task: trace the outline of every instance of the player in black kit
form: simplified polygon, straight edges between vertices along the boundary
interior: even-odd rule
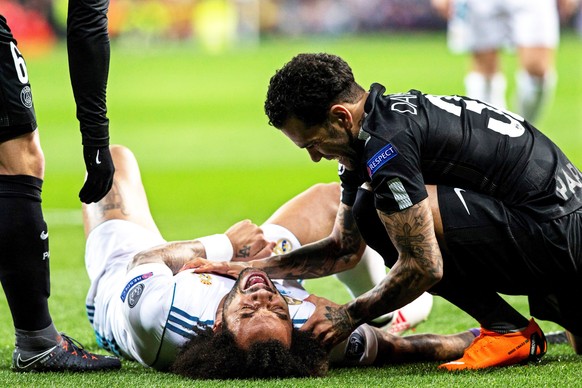
[[[266,270],[273,277],[320,277],[349,267],[362,240],[381,253],[391,270],[383,281],[369,292],[341,306],[321,299],[315,314],[304,326],[329,346],[341,340],[357,325],[400,307],[427,290],[442,296],[468,313],[482,325],[481,334],[460,359],[440,366],[446,370],[475,369],[514,364],[541,357],[547,351],[544,335],[533,319],[529,320],[506,303],[497,293],[528,295],[532,316],[557,322],[569,331],[575,351],[582,354],[582,315],[577,302],[582,295],[581,261],[582,175],[555,144],[519,116],[466,97],[428,95],[415,90],[400,94],[384,95],[384,87],[374,83],[368,93],[356,83],[349,65],[337,56],[325,54],[299,54],[271,77],[264,108],[271,124],[278,128],[299,147],[306,149],[313,161],[336,159],[341,163],[342,199],[334,229],[330,237],[287,254],[245,264]],[[240,269],[231,263],[225,273],[235,275]]]
[[[12,366],[14,371],[87,371],[119,369],[121,365],[117,358],[89,353],[77,342],[56,330],[48,310],[48,300],[50,292],[48,232],[41,208],[41,193],[44,174],[44,158],[40,143],[28,72],[24,58],[20,52],[4,17],[0,15],[0,279],[12,314],[16,335]],[[100,199],[110,188],[113,169],[109,151],[103,152],[101,146],[109,144],[102,125],[99,130],[89,130],[83,133],[85,149],[92,148],[84,154],[96,159],[99,152],[98,166],[88,165],[87,185],[81,190],[81,199],[91,202]]]

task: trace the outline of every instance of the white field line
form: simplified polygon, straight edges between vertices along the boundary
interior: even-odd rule
[[[82,225],[82,213],[81,209],[60,209],[50,208],[48,209],[43,209],[44,216],[45,220],[49,227],[59,225],[63,226]]]

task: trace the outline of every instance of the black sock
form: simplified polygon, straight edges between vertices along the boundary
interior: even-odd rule
[[[14,322],[14,326],[18,329],[29,331],[41,330],[47,328],[52,322],[48,308],[48,298],[50,294],[49,256],[48,241],[48,230],[42,214],[41,201],[42,180],[34,177],[21,175],[15,176],[0,175],[0,281],[4,289]]]
[[[521,314],[505,301],[497,292],[480,287],[477,285],[468,285],[458,279],[454,279],[454,282],[448,279],[437,284],[434,288],[438,295],[443,297],[476,319],[483,328],[503,334],[518,330],[526,327],[529,323],[528,319]]]
[[[31,331],[16,329],[16,346],[19,350],[26,351],[40,351],[56,345],[58,340],[59,334],[52,323],[49,326],[41,330]]]

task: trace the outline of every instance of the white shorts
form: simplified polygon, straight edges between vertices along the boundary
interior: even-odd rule
[[[467,51],[471,52],[508,47],[542,47],[555,48],[559,41],[559,18],[556,0],[454,0],[455,12],[449,23],[448,38],[450,48],[454,51],[460,52]]]
[[[85,259],[86,268],[91,284],[86,299],[87,312],[90,323],[94,326],[109,326],[106,315],[108,311],[109,304],[114,296],[119,294],[127,272],[127,268],[134,255],[141,251],[166,242],[159,233],[153,232],[135,223],[123,220],[109,220],[99,225],[90,232],[86,242]],[[99,343],[103,348],[113,351],[116,349],[109,349],[106,343]]]

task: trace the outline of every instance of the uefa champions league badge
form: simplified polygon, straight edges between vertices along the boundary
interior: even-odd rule
[[[143,293],[145,286],[143,283],[141,283],[132,288],[128,295],[127,300],[129,307],[132,308],[137,304],[140,298]]]
[[[284,254],[290,252],[293,248],[291,242],[288,240],[283,238],[278,240],[273,250],[273,253],[277,255]]]
[[[212,285],[212,276],[209,274],[199,274],[198,276],[201,283],[205,285]]]
[[[124,303],[130,290],[137,284],[143,281],[152,277],[153,276],[153,272],[148,272],[150,273],[143,274],[135,277],[128,282],[124,288],[120,296],[121,299]]]

